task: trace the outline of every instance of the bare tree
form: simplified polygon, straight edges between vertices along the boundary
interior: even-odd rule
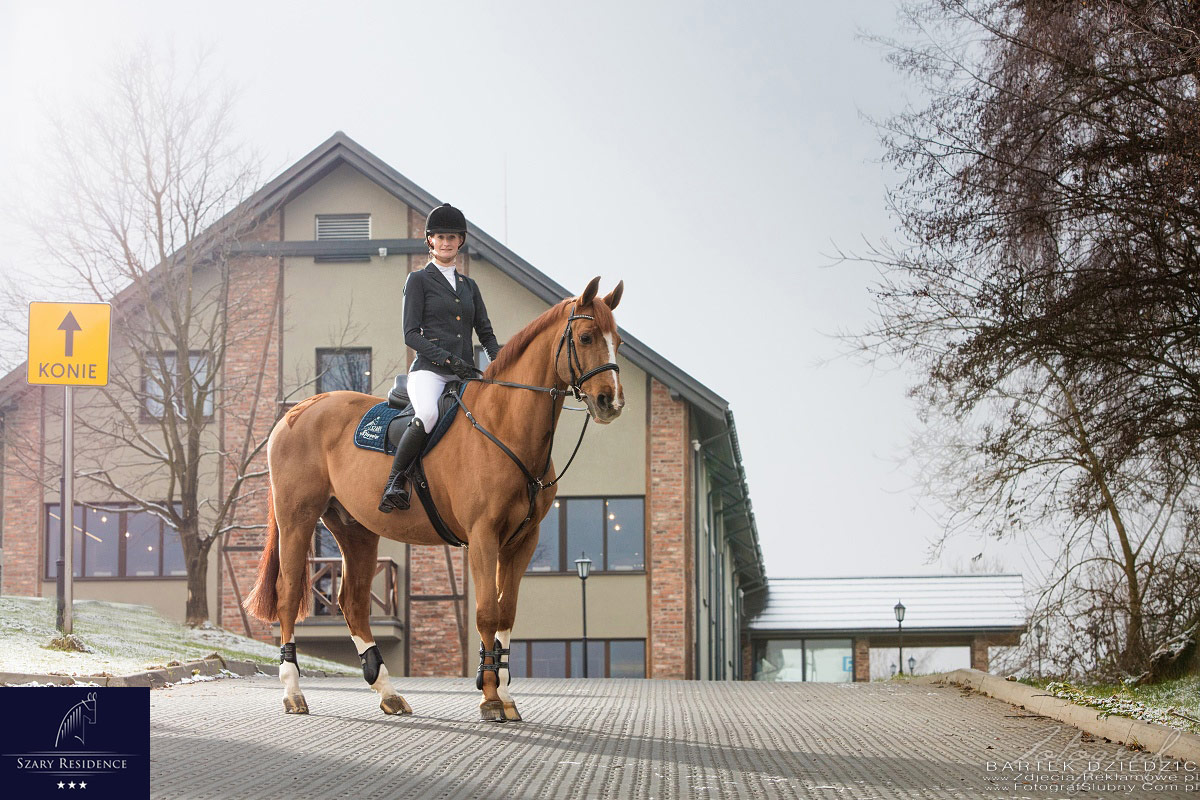
[[[889,41],[891,61],[922,83],[930,102],[880,123],[887,157],[905,176],[888,200],[910,244],[879,249],[867,257],[881,269],[876,291],[882,322],[860,340],[870,352],[897,355],[919,368],[924,380],[914,389],[930,427],[925,446],[931,486],[954,510],[947,532],[969,527],[1005,537],[1029,530],[1058,538],[1058,552],[1041,613],[1082,627],[1090,648],[1066,659],[1074,667],[1136,672],[1146,663],[1154,638],[1172,635],[1185,619],[1148,631],[1148,609],[1166,608],[1167,566],[1194,545],[1197,468],[1200,464],[1200,258],[1197,243],[1196,177],[1200,175],[1197,81],[1200,47],[1196,9],[1186,2],[1050,4],[1022,0],[930,1],[905,7],[917,43]]]
[[[267,312],[230,289],[234,243],[253,236],[259,218],[249,199],[258,182],[258,164],[233,139],[232,94],[220,81],[209,81],[203,56],[188,70],[179,69],[173,54],[161,57],[144,45],[115,61],[104,97],[73,107],[71,118],[55,119],[49,156],[39,177],[48,185],[49,206],[29,213],[31,228],[66,279],[68,297],[113,303],[111,382],[79,409],[79,475],[103,495],[89,504],[133,507],[156,515],[179,534],[187,570],[186,622],[199,625],[208,619],[207,576],[210,547],[233,526],[233,507],[245,495],[246,482],[265,473],[250,466],[266,441],[253,436],[255,417],[276,415],[276,398],[256,399],[267,350],[258,365],[228,365],[231,333],[255,325],[271,331],[278,302]]]

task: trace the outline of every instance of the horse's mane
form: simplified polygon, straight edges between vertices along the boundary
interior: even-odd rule
[[[512,365],[523,353],[534,339],[559,320],[564,310],[571,304],[578,302],[578,298],[572,297],[564,300],[548,309],[511,338],[501,349],[495,361],[490,364],[484,374],[485,378],[494,378],[498,373]],[[596,297],[591,304],[590,311],[601,331],[607,335],[617,330],[613,313],[600,298]]]

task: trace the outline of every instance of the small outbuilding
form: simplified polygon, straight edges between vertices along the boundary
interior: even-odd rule
[[[1021,574],[965,575],[769,579],[766,607],[748,621],[742,674],[755,680],[841,682],[870,681],[870,648],[970,646],[970,667],[988,671],[990,646],[1016,645],[1027,628],[1022,578]],[[897,622],[897,605],[902,605],[902,623]]]

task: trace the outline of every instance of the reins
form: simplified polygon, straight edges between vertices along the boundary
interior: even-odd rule
[[[551,466],[553,445],[557,424],[555,405],[558,398],[572,394],[577,401],[586,397],[581,387],[585,381],[602,372],[610,370],[619,373],[619,365],[610,361],[584,373],[572,336],[572,323],[578,319],[595,320],[591,315],[576,315],[574,304],[555,352],[556,365],[565,343],[567,347],[567,358],[571,381],[566,389],[560,389],[556,386],[546,387],[480,378],[468,379],[458,392],[457,400],[465,415],[475,429],[482,433],[518,466],[526,480],[529,499],[529,508],[526,516],[513,532],[502,541],[505,545],[516,536],[532,518],[535,510],[537,496],[541,491],[557,484],[570,468],[582,443],[591,414],[586,417],[574,449],[564,469],[552,481],[544,482]],[[535,476],[513,451],[480,423],[465,404],[463,397],[467,384],[472,381],[511,388],[550,393],[550,433],[546,459],[540,476]],[[582,374],[577,376],[576,364]]]

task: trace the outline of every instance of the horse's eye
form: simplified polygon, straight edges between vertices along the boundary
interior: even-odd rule
[[[590,345],[592,342],[592,338],[590,334],[581,334],[580,339],[581,343],[585,345]]]

